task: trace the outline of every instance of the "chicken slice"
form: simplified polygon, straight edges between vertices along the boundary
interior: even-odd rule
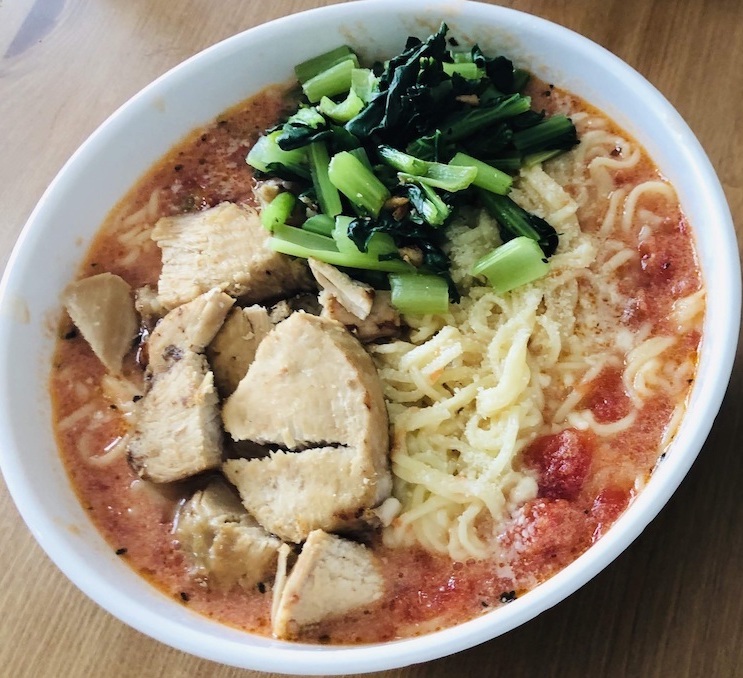
[[[254,209],[225,202],[205,211],[161,218],[153,230],[152,236],[162,251],[162,270],[158,286],[158,298],[167,309],[187,302],[215,287],[251,303],[311,288],[312,284],[305,265],[300,261],[270,250],[266,243],[271,234],[262,227],[258,213]]]
[[[376,291],[370,313],[363,319],[353,313],[328,289],[323,289],[318,296],[323,309],[321,315],[326,318],[334,320],[342,324],[364,344],[378,339],[398,336],[401,331],[401,322],[399,313],[391,304],[389,291]]]
[[[303,451],[294,453],[278,452],[265,459],[228,461],[223,467],[228,479],[239,487],[244,505],[266,529],[294,542],[302,541],[313,529],[340,530],[361,527],[364,510],[378,505],[390,494],[392,483],[388,465],[388,418],[379,378],[371,358],[355,338],[336,322],[303,313],[295,313],[274,328],[259,345],[254,361],[235,392],[227,400],[222,411],[225,427],[235,440],[246,440]]]
[[[205,356],[187,351],[180,359],[174,361],[166,372],[156,375],[149,391],[137,404],[134,427],[129,446],[129,462],[142,478],[156,482],[176,481],[219,466],[222,460],[218,398]]]
[[[238,308],[231,311],[221,328],[207,348],[207,355],[214,374],[217,387],[222,396],[226,397],[232,394],[254,360],[258,345],[274,326],[269,317],[267,310],[261,306],[255,305],[245,308]]]
[[[168,369],[171,363],[189,352],[201,353],[212,340],[222,325],[227,314],[234,303],[234,299],[217,288],[213,288],[195,299],[172,310],[156,325],[148,341],[149,369],[151,374],[159,374]]]
[[[313,259],[309,259],[309,265],[312,273],[320,286],[335,297],[343,307],[359,319],[363,320],[370,314],[375,296],[375,291],[371,286],[354,280],[349,276],[330,264]]]
[[[102,273],[75,282],[68,286],[63,295],[63,302],[70,317],[90,346],[95,354],[110,372],[118,374],[121,370],[123,358],[129,350],[138,331],[138,322],[130,285],[119,276],[109,273]]]
[[[333,321],[303,313],[294,313],[286,320],[277,325],[260,344],[254,361],[235,392],[225,403],[223,413],[225,428],[235,440],[249,439],[262,444],[271,443],[294,449],[330,443],[359,448],[371,457],[380,474],[385,471],[388,448],[388,419],[379,378],[371,358],[358,341],[339,324]]]
[[[183,550],[189,555],[195,575],[207,580],[216,587],[225,590],[237,584],[247,590],[272,577],[276,571],[278,552],[283,542],[269,534],[248,514],[233,491],[222,480],[214,480],[204,490],[196,492],[183,506],[178,513],[175,534]]]
[[[243,504],[264,528],[287,541],[298,543],[304,540],[313,530],[348,531],[360,528],[364,525],[365,508],[374,506],[381,501],[379,490],[384,483],[374,482],[375,470],[368,457],[357,448],[341,447],[310,448],[297,453],[277,451],[264,458],[227,460],[223,466],[223,473],[238,488]]]
[[[328,619],[336,618],[355,610],[360,610],[371,605],[384,595],[384,579],[375,556],[364,546],[318,530],[310,534],[294,567],[282,586],[274,587],[274,595],[279,597],[273,608],[272,623],[273,634],[280,639],[292,639],[297,637],[303,628]]]

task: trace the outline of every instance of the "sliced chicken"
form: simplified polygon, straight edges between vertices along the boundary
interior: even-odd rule
[[[90,346],[95,354],[110,372],[118,374],[121,370],[123,358],[130,349],[138,331],[138,322],[130,285],[119,276],[109,273],[103,273],[76,281],[67,288],[63,296],[63,302],[70,317]]]
[[[157,324],[148,341],[149,369],[151,374],[158,374],[167,370],[171,363],[189,352],[201,353],[212,340],[220,329],[228,312],[234,304],[234,299],[217,288],[213,288],[195,299],[172,310]]]
[[[227,460],[222,468],[226,478],[237,487],[244,505],[263,527],[287,541],[300,543],[315,529],[336,532],[349,531],[363,527],[367,509],[381,502],[380,489],[388,490],[386,479],[374,481],[378,473],[368,457],[359,448],[339,447],[310,448],[300,452],[275,452],[264,458]]]
[[[258,214],[254,209],[229,203],[222,203],[208,210],[160,219],[153,230],[152,236],[162,251],[162,270],[158,287],[159,300],[168,309],[187,302],[215,287],[251,303],[311,288],[311,281],[304,263],[268,249],[266,243],[270,235],[262,226]]]
[[[323,308],[321,316],[340,322],[361,341],[366,344],[377,339],[399,336],[401,329],[401,322],[399,313],[391,304],[389,291],[376,291],[370,312],[363,318],[355,314],[329,289],[323,289],[319,295],[319,300]]]
[[[365,510],[381,503],[391,492],[391,477],[388,466],[388,419],[379,378],[370,357],[356,339],[336,322],[303,313],[296,313],[275,327],[260,344],[253,363],[236,390],[223,407],[223,419],[226,429],[235,440],[247,440],[301,451],[295,453],[277,452],[264,459],[228,461],[223,468],[228,478],[238,487],[245,506],[265,528],[290,541],[300,542],[314,529],[336,530],[353,529],[360,526],[359,518]]]
[[[233,393],[254,359],[259,344],[274,326],[269,317],[267,310],[261,306],[255,305],[245,308],[238,308],[231,311],[221,328],[207,348],[207,355],[214,374],[218,390],[224,398]]]
[[[375,291],[371,286],[354,280],[349,276],[330,264],[313,259],[309,259],[309,265],[312,273],[320,286],[335,297],[343,307],[359,319],[363,320],[370,314],[375,296]]]
[[[275,327],[259,346],[254,362],[234,393],[225,403],[223,413],[225,428],[235,440],[248,439],[262,444],[271,443],[294,449],[331,443],[359,448],[370,456],[380,474],[386,473],[386,460],[388,448],[388,420],[380,381],[371,358],[358,341],[339,324],[333,321],[303,313],[295,313]]]
[[[237,584],[247,590],[273,577],[276,570],[278,552],[283,542],[269,534],[248,514],[233,491],[221,479],[210,482],[206,489],[197,492],[183,505],[178,514],[175,534],[183,549],[188,555],[197,576],[208,580],[211,585],[225,590]]]
[[[129,447],[129,457],[132,467],[145,479],[155,482],[173,482],[219,466],[222,460],[220,424],[216,389],[205,357],[192,352],[187,352],[179,359],[174,361],[166,372],[156,375],[149,391],[137,404],[134,427]]]
[[[281,586],[274,586],[274,596],[279,598],[274,603],[272,618],[272,629],[275,636],[282,639],[292,639],[297,637],[303,628],[325,620],[339,617],[350,612],[368,607],[384,595],[384,579],[375,556],[364,546],[318,530],[310,534],[295,565]]]

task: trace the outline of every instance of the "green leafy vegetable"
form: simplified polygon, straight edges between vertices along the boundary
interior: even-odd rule
[[[357,58],[353,50],[348,45],[344,45],[319,55],[297,65],[294,70],[297,80],[302,84],[314,77],[336,65],[349,59],[355,59]]]
[[[297,149],[324,138],[330,134],[328,121],[317,109],[310,107],[300,108],[300,109],[288,119],[281,129],[281,133],[277,138],[278,145],[285,151]]]
[[[323,96],[330,97],[347,92],[350,89],[352,72],[359,65],[355,55],[352,57],[340,62],[321,72],[302,84],[302,88],[305,95],[310,102],[315,103],[319,102]]]
[[[510,189],[512,182],[511,176],[485,163],[463,153],[459,151],[450,162],[450,165],[474,167],[476,170],[476,175],[472,183],[476,186],[498,194],[506,195]]]
[[[376,255],[355,252],[340,252],[333,239],[290,226],[281,225],[275,229],[274,236],[268,240],[267,244],[269,248],[282,253],[303,258],[314,258],[337,266],[375,271],[394,272],[410,272],[413,268],[400,259],[383,259]]]
[[[410,220],[427,223],[433,226],[442,226],[451,214],[451,207],[432,187],[425,184],[418,185],[413,183],[408,183],[402,185],[401,190],[408,199],[415,209],[409,216]]]
[[[261,221],[263,226],[269,231],[274,231],[277,226],[281,224],[285,224],[292,212],[296,203],[296,199],[294,195],[288,192],[281,192],[267,205],[261,210]]]
[[[330,158],[326,146],[322,141],[314,141],[309,147],[310,172],[317,199],[323,213],[333,217],[341,213],[342,209],[341,199],[337,189],[333,184],[329,175]]]
[[[439,276],[404,273],[400,274],[390,274],[389,278],[391,293],[391,302],[400,312],[414,314],[443,314],[447,312],[449,300],[447,282]]]
[[[489,79],[498,91],[508,94],[516,93],[524,87],[528,79],[528,72],[515,69],[512,62],[504,56],[498,56],[491,58],[485,56],[478,45],[474,45],[471,51],[471,58],[473,63],[480,68],[484,69]]]
[[[309,179],[310,175],[307,163],[307,155],[305,150],[301,149],[286,151],[279,146],[278,140],[282,132],[274,131],[265,136],[260,137],[248,154],[246,161],[251,166],[264,173],[270,173],[286,179],[299,178]]]
[[[347,129],[361,139],[378,133],[389,142],[398,141],[415,132],[421,117],[421,109],[432,105],[434,98],[432,89],[442,81],[444,73],[442,63],[447,55],[445,34],[448,30],[444,23],[440,30],[423,42],[415,38],[409,38],[404,52],[390,60],[378,83],[378,92],[360,114],[347,123]],[[424,68],[420,67],[425,58],[430,59]]]
[[[321,113],[339,123],[345,123],[357,114],[364,107],[364,101],[351,89],[345,99],[341,102],[336,104],[329,98],[325,96],[320,100],[319,109]]]
[[[496,100],[489,105],[470,109],[451,117],[443,122],[442,131],[445,138],[452,141],[456,141],[472,135],[489,126],[501,120],[514,117],[529,110],[531,103],[531,98],[518,94],[509,95]]]
[[[467,188],[475,179],[477,175],[477,168],[470,166],[460,166],[420,160],[410,155],[394,149],[388,146],[382,145],[378,151],[383,160],[399,171],[399,176],[404,182],[412,181],[434,187],[440,188],[449,191],[458,191]]]
[[[379,78],[375,75],[371,69],[362,69],[353,69],[351,76],[351,90],[366,104],[372,99],[377,90],[378,86]]]
[[[556,115],[541,121],[535,125],[514,133],[513,138],[514,145],[523,155],[550,150],[568,150],[577,144],[577,134],[575,128],[570,119],[563,115]]]
[[[521,93],[530,76],[505,57],[485,55],[479,46],[449,48],[446,24],[424,40],[410,37],[401,53],[383,64],[360,69],[357,56],[349,46],[342,46],[301,63],[294,69],[305,93],[297,111],[276,129],[266,133],[251,150],[246,161],[259,172],[289,180],[291,193],[265,208],[264,223],[274,232],[269,246],[292,256],[314,257],[338,266],[359,269],[359,277],[394,272],[407,274],[414,282],[395,282],[404,298],[433,275],[440,310],[442,288],[450,301],[457,302],[460,296],[449,274],[449,260],[444,250],[449,222],[459,206],[482,207],[495,217],[504,245],[489,258],[479,273],[498,281],[505,272],[507,282],[519,278],[508,270],[509,262],[528,262],[529,247],[540,252],[539,262],[529,264],[530,275],[548,265],[541,258],[552,256],[558,244],[558,234],[549,223],[521,208],[508,197],[515,173],[573,147],[578,140],[571,120],[531,109],[531,99]],[[290,214],[301,222],[294,195],[310,210],[300,229],[285,224]],[[413,303],[401,302],[408,312],[426,312],[413,291]],[[532,245],[510,245],[526,238]]]
[[[335,225],[335,220],[327,214],[317,214],[310,217],[302,224],[302,229],[309,231],[313,233],[325,236],[331,236]]]
[[[379,179],[355,156],[347,151],[335,155],[330,161],[328,172],[329,178],[333,185],[350,200],[352,204],[364,213],[377,216],[386,200],[390,197],[389,191]]]
[[[485,72],[474,63],[443,63],[442,65],[445,73],[450,76],[456,74],[468,80],[479,80],[484,76]]]
[[[382,159],[398,171],[416,175],[425,175],[429,164],[427,161],[421,160],[411,155],[404,153],[386,145],[379,145],[378,152]]]
[[[558,244],[558,236],[554,228],[545,220],[523,209],[508,197],[485,191],[480,191],[480,197],[485,208],[497,221],[501,237],[504,242],[520,236],[525,236],[537,242],[546,257],[550,257],[555,251]]]
[[[485,276],[491,285],[497,292],[502,294],[546,275],[549,270],[549,266],[539,245],[531,238],[524,236],[519,236],[500,246],[479,260],[472,269],[472,274]]]

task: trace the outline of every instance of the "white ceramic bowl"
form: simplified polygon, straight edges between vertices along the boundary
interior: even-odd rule
[[[132,627],[176,648],[233,666],[285,673],[322,674],[362,672],[392,668],[440,657],[486,641],[527,621],[572,593],[606,566],[633,541],[671,496],[701,449],[724,395],[732,366],[740,317],[740,271],[731,217],[714,171],[692,132],[666,100],[634,70],[597,45],[561,27],[529,15],[494,6],[459,1],[402,3],[395,0],[373,0],[326,7],[266,24],[229,39],[189,59],[146,88],[114,114],[80,148],[57,176],[26,224],[4,276],[0,296],[0,461],[9,490],[34,536],[62,571],[93,600]],[[348,41],[370,57],[388,56],[400,50],[408,34],[424,35],[437,28],[444,19],[456,35],[480,42],[488,51],[504,52],[545,79],[571,90],[608,113],[644,145],[678,192],[684,210],[694,230],[708,295],[708,304],[701,358],[690,407],[669,455],[639,497],[604,538],[561,573],[509,605],[461,625],[426,636],[377,645],[338,647],[292,644],[242,633],[200,617],[154,589],[119,560],[93,527],[75,497],[59,459],[52,434],[47,383],[60,295],[102,219],[144,171],[186,133],[269,84],[289,79],[296,63]]]

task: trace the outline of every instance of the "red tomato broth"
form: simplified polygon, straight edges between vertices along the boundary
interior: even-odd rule
[[[658,461],[660,441],[675,404],[661,395],[643,405],[630,429],[601,439],[582,432],[563,432],[535,440],[522,459],[539,476],[539,496],[520,507],[499,534],[493,560],[458,562],[420,548],[386,548],[377,534],[369,542],[381,562],[387,586],[386,596],[373,606],[307,630],[301,640],[324,643],[374,642],[415,635],[458,624],[506,603],[568,565],[604,534],[635,496],[638,476],[646,480]],[[163,592],[209,618],[253,633],[270,634],[271,582],[262,583],[254,590],[217,591],[194,579],[173,535],[173,520],[179,505],[204,479],[146,491],[123,455],[105,467],[89,464],[80,447],[80,438],[92,428],[90,416],[57,433],[60,453],[80,501],[113,550],[133,568]],[[158,217],[209,207],[225,200],[255,204],[252,172],[243,159],[258,136],[291,105],[285,88],[271,88],[218,117],[214,123],[188,136],[148,172],[112,212],[92,244],[79,272],[81,277],[107,271],[120,275],[133,286],[156,285],[160,270],[159,250],[150,240],[143,241],[138,257],[127,257],[128,249],[116,237],[126,216],[146,208],[155,190],[160,192],[154,215],[149,215],[149,228]],[[622,267],[623,284],[633,306],[615,321],[632,327],[650,321],[653,332],[669,329],[671,307],[678,296],[700,288],[700,278],[689,228],[675,205],[666,216],[661,233],[638,246],[635,233],[626,235],[642,255]],[[126,431],[125,417],[111,406],[100,385],[104,370],[82,337],[74,335],[66,318],[62,324],[50,382],[55,425],[87,403],[108,417],[86,441],[99,454]],[[585,387],[582,406],[591,410],[599,422],[615,422],[626,414],[628,405],[619,367],[604,371]],[[593,110],[578,98],[537,82],[531,88],[551,94],[535,96],[535,105],[553,111]],[[617,177],[618,184],[631,184],[660,176],[645,154],[636,168]],[[672,350],[695,356],[701,336],[696,330],[688,332]],[[589,210],[580,215],[583,230],[598,231],[600,215]],[[129,356],[124,373],[141,380],[142,369]],[[547,408],[547,420],[565,394],[554,393]],[[573,195],[578,187],[568,184],[564,188]],[[485,533],[490,526],[486,518],[480,526]]]

